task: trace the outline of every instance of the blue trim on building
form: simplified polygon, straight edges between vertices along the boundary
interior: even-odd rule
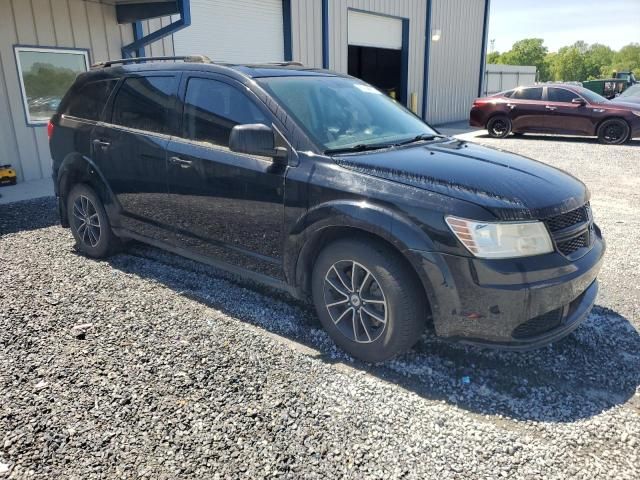
[[[284,47],[284,61],[293,61],[292,48],[292,30],[291,7],[291,0],[282,0],[283,18],[283,25]]]
[[[322,60],[323,68],[328,69],[329,67],[329,0],[322,0]]]
[[[409,106],[409,94],[408,87],[409,65],[409,19],[403,18],[402,21],[402,40],[401,63],[401,89],[405,106]]]
[[[180,19],[158,30],[140,38],[129,44],[122,47],[122,54],[123,58],[129,58],[134,52],[138,52],[146,46],[164,37],[172,34],[182,29],[191,25],[190,0],[177,0],[178,10],[180,15]]]
[[[132,24],[133,30],[133,34],[134,42],[139,40],[144,37],[143,29],[141,21],[137,21]],[[145,51],[144,47],[140,47],[140,48],[136,50],[136,57],[145,57]]]
[[[480,67],[479,79],[478,92],[478,97],[482,96],[482,94],[486,65],[486,54],[488,38],[488,29],[490,9],[490,0],[485,0],[484,19],[482,39],[482,45]]]
[[[430,56],[431,28],[432,0],[427,0],[427,5],[425,35],[425,46],[423,70],[423,85],[422,108],[422,116],[423,120],[427,121],[428,99],[428,88]]]

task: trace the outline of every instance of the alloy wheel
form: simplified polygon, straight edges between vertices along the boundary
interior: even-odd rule
[[[82,242],[86,245],[94,248],[98,243],[100,239],[101,231],[100,219],[95,206],[87,196],[80,195],[74,200],[73,207],[74,227]]]
[[[378,339],[386,328],[388,317],[388,307],[384,293],[379,283],[370,270],[361,264],[352,260],[342,260],[333,264],[326,273],[324,280],[324,295],[325,305],[332,320],[340,332],[352,341],[359,343],[371,343]]]
[[[501,136],[505,134],[507,130],[507,125],[505,121],[503,120],[495,120],[492,125],[492,132],[497,136]]]
[[[621,138],[624,133],[624,129],[620,124],[616,123],[612,123],[606,127],[604,134],[604,139],[609,143],[615,143],[619,142]]]

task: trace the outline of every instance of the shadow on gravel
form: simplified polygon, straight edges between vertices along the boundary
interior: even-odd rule
[[[521,140],[534,140],[559,142],[576,143],[599,145],[597,138],[593,137],[569,136],[534,134],[525,134],[521,136],[511,135],[498,140],[505,142]],[[622,146],[629,146],[640,147],[640,137],[629,141]],[[482,134],[478,135],[474,138],[489,139],[493,138],[487,133]],[[611,145],[612,149],[618,147],[617,145]]]
[[[36,199],[0,205],[0,237],[4,235],[21,231],[35,230],[52,226],[59,223],[56,201],[54,197],[46,197]]]
[[[234,283],[210,267],[149,247],[134,245],[129,251],[111,258],[109,263],[117,269],[162,283],[176,292],[239,319],[318,350],[318,357],[326,362],[350,364],[429,399],[439,399],[476,413],[507,416],[515,419],[554,422],[570,422],[596,415],[605,410],[629,401],[640,384],[640,335],[627,319],[608,309],[596,306],[584,325],[567,338],[551,346],[527,353],[504,352],[448,343],[426,334],[412,351],[392,361],[377,365],[370,365],[355,361],[338,349],[320,327],[311,309],[292,301],[283,295],[275,295]]]

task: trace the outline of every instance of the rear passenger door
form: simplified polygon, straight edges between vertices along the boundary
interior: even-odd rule
[[[179,81],[179,73],[155,73],[125,77],[114,97],[104,123],[100,123],[94,131],[92,142],[95,157],[100,168],[122,209],[122,215],[116,219],[116,225],[149,237],[162,236],[161,227],[166,209],[167,178],[166,149],[171,134],[175,128],[175,117],[174,111]]]
[[[277,278],[282,278],[281,257],[284,210],[284,183],[287,166],[274,163],[271,158],[254,156],[232,152],[228,147],[230,131],[237,124],[260,123],[271,126],[274,121],[270,113],[246,87],[228,77],[202,74],[189,76],[184,75],[179,95],[184,100],[181,133],[172,139],[168,147],[169,209],[173,217],[174,237],[172,243],[209,257],[216,257],[228,263]]]
[[[543,100],[543,87],[526,87],[515,90],[512,95],[508,104],[511,112],[510,117],[512,121],[512,130],[517,131],[543,132],[548,130],[547,117],[550,111],[545,108],[545,103]]]

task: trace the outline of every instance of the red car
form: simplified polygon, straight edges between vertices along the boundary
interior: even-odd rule
[[[503,138],[510,134],[539,133],[549,133],[592,136],[597,136],[601,143],[610,144],[622,144],[632,138],[640,136],[640,105],[612,102],[597,94],[583,87],[563,84],[553,84],[518,88],[475,100],[470,112],[470,126],[487,128],[490,137]]]

